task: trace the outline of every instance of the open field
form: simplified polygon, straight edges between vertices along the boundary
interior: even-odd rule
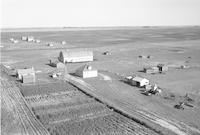
[[[137,112],[137,108],[142,110],[147,113],[154,114],[160,118],[169,120],[175,123],[193,128],[198,132],[200,129],[200,75],[200,27],[164,27],[137,28],[129,28],[94,30],[62,30],[58,31],[54,30],[50,31],[3,32],[1,36],[1,63],[14,68],[34,67],[37,71],[41,71],[36,74],[37,80],[35,84],[25,85],[20,85],[21,91],[29,105],[40,120],[49,130],[53,135],[57,132],[66,132],[70,134],[95,133],[103,134],[105,131],[109,131],[109,134],[120,134],[129,131],[119,127],[127,124],[123,122],[126,117],[119,115],[123,117],[119,124],[109,121],[115,121],[119,114],[107,108],[103,105],[79,92],[79,90],[67,83],[50,78],[48,74],[56,69],[48,65],[50,59],[57,59],[59,52],[64,49],[69,48],[87,48],[94,51],[95,61],[89,63],[94,67],[101,71],[98,78],[82,80],[94,88],[92,92],[99,96],[105,97],[109,102],[111,101],[122,106],[126,106],[127,111],[133,110]],[[163,90],[162,94],[148,97],[141,94],[141,89],[130,86],[122,81],[123,77],[134,74],[145,77],[150,80],[150,82],[158,84]],[[146,66],[159,64],[157,63],[163,63],[169,66],[169,71],[164,74],[147,74],[140,71]],[[184,110],[177,110],[173,106],[184,100],[186,93],[192,100],[191,104],[195,107],[190,107],[186,106]],[[20,41],[21,36],[29,36],[33,36],[41,40],[41,43],[27,43],[24,41]],[[68,73],[72,73],[80,66],[85,63],[69,63],[67,66]],[[11,38],[18,39],[20,42],[15,45],[8,40]],[[46,46],[47,41],[55,43],[53,47]],[[150,55],[150,58],[138,58],[139,54],[145,56]],[[190,67],[185,69],[180,69],[180,65],[186,65]],[[106,51],[111,52],[111,55],[101,55]],[[64,40],[68,43],[65,45],[61,45],[60,42]],[[148,133],[153,131],[149,129],[144,129]],[[84,110],[83,114],[79,113],[79,109]],[[95,123],[97,128],[90,126]],[[97,109],[102,109],[106,111],[101,112]],[[130,120],[131,125],[136,125]],[[77,115],[70,115],[72,112]],[[185,132],[191,135],[192,132]],[[88,117],[83,115],[88,113]],[[96,112],[91,115],[90,112]],[[87,127],[82,125],[91,125]],[[107,124],[106,128],[102,127]],[[65,119],[67,121],[59,121]],[[138,128],[134,128],[136,131]]]
[[[51,134],[93,134],[152,134],[159,134],[154,131],[130,119],[129,119],[122,115],[108,108],[103,104],[88,96],[81,92],[75,87],[67,83],[61,85],[66,86],[62,88],[62,92],[59,86],[57,91],[56,91],[58,84],[62,84],[59,82],[54,84],[54,88],[51,84],[43,84],[40,86],[44,92],[36,91],[33,93],[28,91],[32,91],[35,89],[34,86],[29,85],[27,86],[22,86],[21,90],[22,89],[27,89],[21,92],[24,95],[27,102],[40,122],[46,127]],[[45,85],[47,87],[41,87]]]

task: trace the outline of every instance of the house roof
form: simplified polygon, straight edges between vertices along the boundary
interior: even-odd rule
[[[145,78],[144,78],[136,76],[137,77],[135,77],[131,80],[135,81],[140,82],[144,80],[145,80],[149,81]]]
[[[91,66],[87,64],[86,64],[82,66],[77,69],[76,71],[82,71],[80,72],[85,71],[93,71],[97,69],[95,69]]]
[[[92,51],[84,50],[64,50],[66,51],[62,51],[63,55],[63,57],[80,57],[89,56],[93,56],[93,52]]]
[[[27,69],[17,69],[17,73],[21,75],[28,74],[36,73],[35,72],[33,68],[29,68]]]
[[[146,67],[143,69],[150,70],[154,70],[159,68],[154,66],[152,67]]]

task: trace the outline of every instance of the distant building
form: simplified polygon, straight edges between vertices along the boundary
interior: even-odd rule
[[[38,39],[35,40],[36,43],[40,43],[41,41]]]
[[[28,42],[33,42],[35,40],[33,36],[28,36],[27,39]]]
[[[82,50],[67,50],[65,51],[61,51],[59,55],[59,60],[64,63],[69,62],[84,62],[93,61],[93,53],[92,51]]]
[[[23,82],[30,82],[32,79],[32,82],[35,82],[35,72],[34,68],[29,68],[27,69],[17,69],[17,73],[16,74],[19,80],[21,80]]]
[[[66,44],[66,41],[62,41],[61,44],[64,45]]]
[[[19,41],[18,40],[14,40],[11,42],[15,43],[19,43]]]
[[[47,46],[54,46],[53,43],[48,43]]]
[[[158,67],[160,72],[163,72],[168,71],[168,67],[164,64],[158,64],[157,67]]]
[[[97,70],[92,68],[92,66],[85,64],[87,65],[82,66],[76,70],[75,75],[80,76],[78,77],[86,78],[97,77],[98,75],[98,71]]]
[[[50,59],[50,66],[58,68],[65,68],[65,64],[57,60],[52,62]]]
[[[104,55],[111,55],[111,52],[107,51],[102,54]]]
[[[149,80],[148,80],[145,78],[139,77],[137,76],[135,77],[130,80],[130,84],[134,86],[141,87],[142,87],[149,84]]]
[[[157,67],[146,67],[145,69],[144,67],[144,72],[149,74],[158,73],[159,72],[159,68]]]
[[[23,41],[27,41],[27,36],[22,36],[21,39]]]
[[[10,38],[10,41],[14,41],[14,38]]]

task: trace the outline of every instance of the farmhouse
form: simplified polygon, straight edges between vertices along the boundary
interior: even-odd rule
[[[59,60],[64,63],[69,62],[73,62],[71,63],[76,62],[84,62],[93,61],[93,53],[92,51],[84,50],[79,50],[81,51],[77,50],[67,50],[65,51],[61,51],[59,55]]]
[[[33,67],[32,68],[22,69],[17,69],[17,76],[21,81],[22,77],[22,76],[27,75],[31,75],[35,76],[35,71]]]
[[[145,78],[139,77],[137,76],[135,77],[130,80],[130,84],[134,86],[141,87],[142,87],[149,84],[149,80],[148,80]]]
[[[149,74],[158,73],[159,72],[159,68],[157,67],[146,67],[145,69],[144,67],[144,72]]]
[[[157,67],[158,67],[160,72],[163,72],[168,71],[168,67],[166,65],[162,64],[158,64]]]
[[[86,78],[97,77],[98,75],[98,71],[97,70],[92,68],[92,66],[86,64],[86,65],[81,66],[81,67],[76,70],[75,75],[80,76],[78,77]]]

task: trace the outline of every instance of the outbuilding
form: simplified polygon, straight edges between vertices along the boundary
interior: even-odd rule
[[[134,86],[140,87],[144,87],[144,86],[149,84],[149,80],[148,80],[145,78],[139,77],[137,76],[135,77],[130,80],[130,84]]]
[[[35,40],[33,36],[28,36],[27,39],[28,42],[33,42]]]
[[[144,67],[144,72],[149,74],[158,73],[159,72],[159,68],[157,67],[146,67],[145,69]]]
[[[17,73],[16,74],[19,80],[21,80],[23,82],[30,82],[32,79],[32,82],[35,82],[35,71],[33,67],[32,68],[22,69],[17,69]]]
[[[22,36],[21,39],[23,41],[27,41],[27,36]]]
[[[35,75],[29,74],[27,75],[23,75],[22,78],[22,83],[31,83],[35,82]]]
[[[55,45],[52,43],[49,43],[46,45],[51,47]]]
[[[62,41],[61,44],[64,45],[66,44],[66,41]]]
[[[164,64],[158,64],[157,67],[158,67],[160,72],[163,72],[168,71],[168,67]]]
[[[84,50],[72,50],[74,49],[71,50],[61,51],[59,55],[59,60],[64,63],[69,62],[69,63],[80,62],[86,62],[93,61],[93,53],[92,51]]]
[[[57,60],[52,62],[50,59],[50,66],[58,68],[65,68],[65,64]]]
[[[80,76],[78,77],[86,78],[97,77],[98,76],[98,72],[96,68],[95,70],[92,66],[86,64],[86,65],[81,66],[81,67],[76,70],[75,75]]]

